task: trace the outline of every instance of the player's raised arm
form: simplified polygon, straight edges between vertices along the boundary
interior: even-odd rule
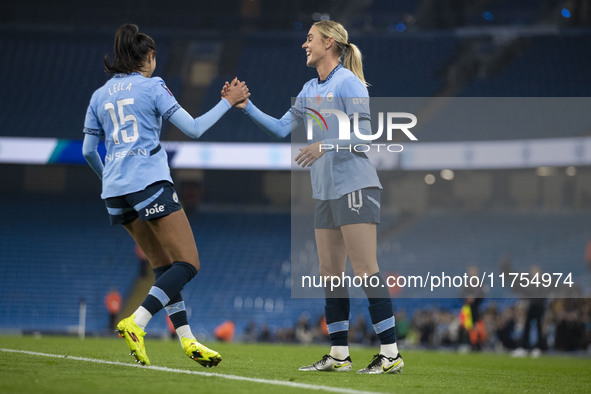
[[[219,103],[206,113],[194,119],[187,111],[182,108],[176,110],[169,120],[185,134],[193,138],[198,138],[213,125],[233,106],[239,103],[246,101],[250,95],[248,88],[245,83],[236,78],[226,87],[226,95],[221,99]]]
[[[258,125],[261,129],[271,136],[277,138],[283,138],[290,134],[300,123],[300,118],[293,116],[290,109],[283,115],[281,119],[277,119],[263,112],[254,105],[251,100],[247,99],[235,105],[238,108],[242,109],[244,113],[252,119],[254,123]],[[225,98],[231,85],[227,82],[226,82],[221,92],[222,98]]]

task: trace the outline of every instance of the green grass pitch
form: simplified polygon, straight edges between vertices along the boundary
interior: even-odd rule
[[[0,350],[0,393],[123,393],[127,394],[168,393],[255,393],[350,392],[359,391],[384,392],[589,392],[591,385],[591,359],[586,357],[544,356],[536,359],[526,358],[519,359],[501,354],[458,354],[450,352],[424,351],[402,351],[406,367],[401,375],[359,375],[353,372],[340,373],[298,372],[297,367],[316,361],[327,351],[328,346],[305,346],[273,344],[206,343],[223,354],[224,360],[217,368],[205,369],[185,356],[178,342],[147,338],[147,351],[153,365],[162,368],[154,369],[134,365],[123,340],[116,338],[88,338],[84,341],[69,337],[22,337],[0,336],[0,349],[22,350],[70,357],[53,357]],[[376,349],[352,347],[351,354],[355,371],[367,365]],[[87,359],[105,360],[109,363],[100,363]],[[201,374],[187,374],[182,371],[194,371]],[[217,375],[231,375],[228,379]]]

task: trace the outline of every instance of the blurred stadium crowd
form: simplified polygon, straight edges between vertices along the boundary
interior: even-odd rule
[[[0,98],[0,137],[58,138],[67,141],[81,141],[84,115],[92,91],[105,81],[101,59],[111,50],[113,32],[123,21],[136,23],[158,41],[158,71],[187,110],[196,115],[216,103],[223,82],[236,76],[247,81],[257,105],[276,117],[283,114],[305,81],[316,76],[306,67],[300,46],[310,23],[327,17],[342,22],[364,54],[365,72],[373,97],[588,97],[591,90],[591,0],[416,0],[308,1],[233,0],[207,3],[176,1],[110,1],[95,2],[30,0],[0,4],[0,71],[5,78]],[[453,182],[434,171],[385,171],[380,173],[388,208],[380,234],[380,259],[389,261],[391,271],[419,260],[441,265],[453,261],[466,266],[485,257],[495,264],[510,251],[514,270],[526,270],[534,264],[576,273],[582,297],[565,299],[551,295],[535,298],[483,296],[475,310],[465,297],[450,299],[406,299],[399,293],[394,300],[399,337],[410,347],[511,350],[518,356],[530,350],[584,351],[591,343],[591,252],[584,250],[591,239],[591,168],[573,164],[542,169],[520,168],[456,171]],[[86,329],[97,335],[107,332],[109,317],[102,300],[109,289],[117,287],[126,303],[142,279],[133,246],[123,230],[111,228],[99,198],[100,184],[86,166],[66,163],[45,165],[10,163],[1,165],[0,202],[4,207],[0,229],[0,331],[76,332],[81,299],[88,308]],[[321,301],[290,297],[290,171],[267,170],[177,169],[172,174],[193,226],[204,265],[199,278],[186,288],[185,302],[191,306],[191,322],[203,336],[211,336],[215,327],[227,319],[236,322],[238,340],[311,343],[325,341]],[[234,110],[201,139],[207,142],[247,142],[284,143],[290,140],[274,141]],[[531,130],[517,136],[501,130],[463,135],[451,131],[421,137],[430,142],[507,140],[590,136],[590,128],[582,130],[558,129],[542,136]],[[375,341],[364,306],[358,302],[352,319],[351,342],[369,344]],[[163,140],[185,142],[188,138],[170,125],[165,125]],[[151,333],[167,333],[165,318],[151,322]],[[297,185],[291,192],[309,195],[307,186]],[[427,234],[423,242],[411,243],[417,234]]]
[[[485,328],[477,341],[471,341],[470,332],[462,320],[461,314],[453,308],[436,309],[416,309],[409,321],[405,310],[398,310],[396,317],[398,339],[405,348],[445,349],[463,351],[509,351],[516,357],[528,355],[537,356],[543,351],[553,350],[565,352],[584,352],[591,343],[589,335],[589,310],[591,306],[589,299],[555,299],[551,301],[524,299],[512,303],[502,309],[495,301],[487,302],[481,313],[481,320]],[[272,342],[309,344],[314,343],[323,344],[328,340],[326,324],[321,314],[314,321],[307,312],[299,317],[294,327],[279,328],[275,332],[266,324],[259,326],[253,321],[249,322],[244,332],[237,337],[246,342]],[[350,328],[350,343],[367,346],[379,344],[378,339],[368,323],[365,314],[357,314]],[[542,310],[541,331],[533,330],[528,332],[533,326],[527,311],[534,303]]]

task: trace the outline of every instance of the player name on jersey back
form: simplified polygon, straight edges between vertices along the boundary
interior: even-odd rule
[[[107,86],[109,95],[112,95],[120,91],[131,91],[132,85],[131,81],[130,83],[118,82],[120,83],[114,83],[112,86],[108,87]]]

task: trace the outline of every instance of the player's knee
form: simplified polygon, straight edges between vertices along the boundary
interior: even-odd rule
[[[200,264],[199,259],[200,258],[196,257],[187,261],[196,269],[197,273],[198,272],[200,268]]]

